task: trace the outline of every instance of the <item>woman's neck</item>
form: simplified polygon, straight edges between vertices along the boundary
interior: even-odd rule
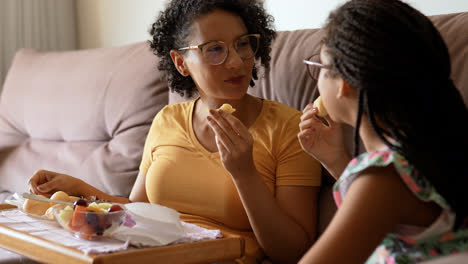
[[[256,97],[247,94],[240,99],[236,100],[222,100],[214,98],[208,98],[201,95],[195,107],[195,114],[205,117],[207,116],[210,109],[218,109],[221,105],[226,103],[231,105],[235,110],[232,114],[248,127],[253,123],[252,118],[254,121],[260,112],[262,105],[262,100]]]

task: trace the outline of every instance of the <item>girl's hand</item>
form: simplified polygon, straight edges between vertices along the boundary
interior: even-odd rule
[[[349,156],[346,152],[344,145],[343,134],[342,128],[340,124],[333,121],[328,115],[323,118],[328,122],[328,126],[317,117],[318,109],[314,108],[312,104],[308,104],[303,111],[300,124],[299,123],[300,131],[298,134],[298,138],[302,148],[306,152],[322,163],[326,167],[330,167],[338,163],[343,163],[336,160],[344,157],[348,158]]]
[[[30,192],[36,194],[40,194],[46,196],[50,196],[57,191],[64,191],[69,195],[76,196],[80,196],[83,194],[81,190],[86,184],[81,180],[68,175],[62,174],[55,172],[44,170],[39,170],[31,177],[28,183]]]
[[[210,127],[214,130],[216,143],[220,154],[220,157],[224,167],[228,170],[233,177],[238,177],[238,175],[248,175],[248,172],[252,172],[256,170],[254,165],[252,152],[253,148],[253,137],[241,121],[232,115],[220,110],[218,111],[210,110],[211,115],[207,117]]]

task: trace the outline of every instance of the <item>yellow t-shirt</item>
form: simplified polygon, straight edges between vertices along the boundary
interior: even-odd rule
[[[218,152],[212,153],[205,149],[199,142],[194,133],[192,125],[192,119],[195,100],[193,101],[167,106],[160,111],[155,118],[146,140],[140,171],[146,175],[146,191],[150,202],[160,204],[174,209],[181,213],[182,220],[203,226],[207,228],[220,229],[224,232],[239,234],[246,238],[246,254],[258,255],[259,247],[254,236],[247,216],[230,175],[223,166]],[[249,131],[254,138],[253,155],[255,165],[264,182],[274,195],[276,186],[321,186],[321,168],[319,163],[307,154],[303,152],[297,139],[297,133],[299,132],[300,112],[283,104],[274,101],[264,100],[261,112]]]

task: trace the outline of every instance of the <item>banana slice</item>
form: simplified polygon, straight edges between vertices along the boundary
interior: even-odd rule
[[[222,110],[226,112],[231,114],[237,110],[235,109],[229,104],[223,104],[222,106],[217,109],[218,110]]]
[[[50,206],[48,202],[37,201],[28,199],[27,198],[23,204],[23,211],[29,214],[32,214],[38,216],[43,216],[47,210]]]
[[[321,117],[324,117],[329,114],[328,113],[322,101],[321,96],[320,96],[314,101],[313,106],[314,107],[318,109],[318,111],[317,115]]]
[[[69,200],[69,195],[66,193],[62,191],[57,191],[49,198],[52,200],[56,200],[68,202]],[[55,205],[55,203],[50,203],[49,206],[51,206]]]

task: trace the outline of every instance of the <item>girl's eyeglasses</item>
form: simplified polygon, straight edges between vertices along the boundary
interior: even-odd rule
[[[327,69],[331,69],[331,67],[320,63],[320,56],[319,54],[311,56],[308,60],[306,60],[302,61],[306,64],[308,73],[311,78],[316,81],[318,81],[319,76],[321,68]]]
[[[223,63],[228,56],[229,52],[229,46],[225,42],[221,41],[211,41],[195,46],[191,46],[177,49],[180,51],[184,50],[188,50],[199,49],[202,55],[206,62],[212,65],[219,65]],[[249,59],[254,57],[257,52],[259,48],[259,44],[260,34],[248,34],[240,37],[233,42],[233,47],[236,52],[240,58],[244,60]]]

